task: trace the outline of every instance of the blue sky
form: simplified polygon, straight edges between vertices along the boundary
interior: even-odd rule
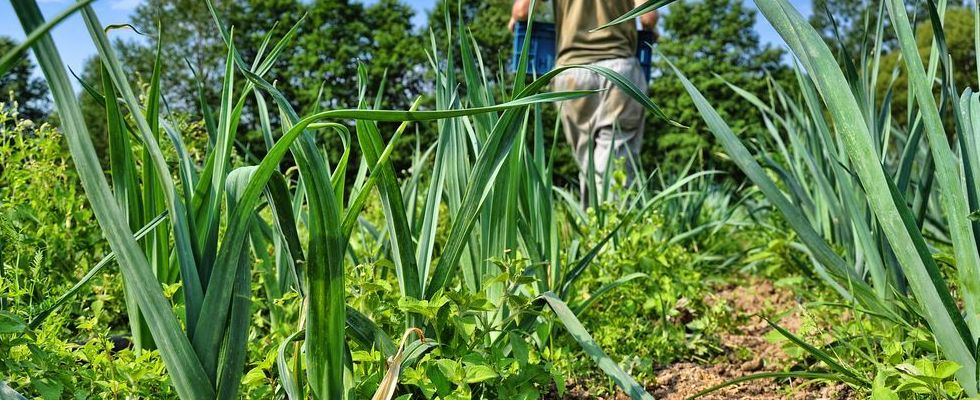
[[[96,52],[81,17],[77,13],[53,30],[53,37],[66,64],[76,71],[80,71],[86,58]],[[131,12],[140,4],[142,0],[96,0],[93,5],[103,25],[126,23]],[[25,37],[9,1],[0,1],[0,35],[12,37],[19,41]],[[764,42],[782,46],[783,42],[765,20],[760,15],[755,28]],[[413,23],[416,27],[424,24],[427,10],[434,4],[434,0],[403,0],[417,10]],[[39,0],[38,2],[45,16],[49,18],[55,15],[72,2],[72,0]],[[790,0],[791,3],[805,15],[811,15],[811,0]],[[113,30],[110,38],[134,39],[139,37],[134,33],[124,30]],[[370,4],[375,0],[365,0]]]

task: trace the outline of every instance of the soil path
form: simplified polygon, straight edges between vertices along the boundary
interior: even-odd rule
[[[778,324],[792,332],[798,332],[802,322],[800,314],[801,308],[796,296],[788,289],[775,286],[772,281],[751,277],[746,284],[732,284],[718,288],[709,302],[727,302],[738,321],[744,321],[739,327],[721,335],[721,340],[725,353],[706,363],[680,362],[656,370],[656,381],[646,388],[656,399],[683,400],[707,388],[751,374],[784,370],[791,361],[780,345],[765,338],[773,330],[761,316],[777,320]],[[700,398],[707,400],[749,399],[762,400],[791,399],[798,400],[847,399],[858,398],[846,385],[808,383],[801,380],[788,383],[784,380],[775,383],[771,378],[751,381],[728,387]],[[627,396],[621,392],[611,399],[590,395],[587,388],[572,385],[565,399],[629,400]]]
[[[736,315],[749,318],[739,329],[721,335],[722,345],[728,352],[709,364],[703,364],[686,362],[673,364],[657,371],[657,382],[648,389],[657,399],[678,400],[684,399],[705,389],[753,373],[782,371],[790,359],[780,345],[765,339],[772,329],[760,316],[779,317],[778,324],[792,332],[797,332],[801,325],[800,308],[796,297],[790,290],[776,287],[770,280],[751,279],[748,285],[731,285],[720,288],[713,301],[726,301]],[[786,381],[776,382],[770,379],[747,382],[720,390],[701,398],[706,400],[739,399],[773,400],[778,399],[849,399],[852,395],[845,385],[807,384],[801,381],[792,383],[788,388]]]

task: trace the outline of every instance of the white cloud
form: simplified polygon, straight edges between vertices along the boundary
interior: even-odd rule
[[[111,5],[111,9],[116,10],[129,11],[134,9],[140,4],[140,0],[115,0]]]

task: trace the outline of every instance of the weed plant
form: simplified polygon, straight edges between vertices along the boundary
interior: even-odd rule
[[[584,66],[564,67],[532,80],[518,72],[513,87],[491,86],[472,40],[463,25],[448,36],[448,50],[431,50],[435,109],[379,110],[385,82],[367,82],[361,67],[358,108],[343,110],[317,110],[303,117],[265,77],[296,33],[296,25],[274,40],[272,29],[259,46],[254,60],[245,61],[232,43],[235,33],[212,10],[215,26],[228,47],[219,105],[202,103],[208,142],[203,161],[191,156],[185,129],[167,111],[160,76],[166,66],[157,54],[153,73],[143,96],[136,96],[89,1],[78,2],[50,22],[44,22],[35,1],[14,1],[13,6],[29,39],[3,57],[2,66],[31,46],[53,94],[68,148],[87,199],[111,250],[78,284],[28,321],[12,320],[27,336],[109,265],[120,268],[135,357],[150,354],[161,359],[173,389],[180,398],[235,398],[243,383],[268,382],[271,391],[249,388],[249,395],[277,395],[292,398],[391,398],[395,392],[447,398],[538,396],[553,383],[561,386],[545,355],[565,330],[621,389],[634,398],[651,398],[641,386],[602,351],[576,317],[603,295],[646,274],[627,274],[580,297],[579,278],[624,229],[702,174],[693,174],[652,193],[643,190],[617,200],[622,213],[615,220],[599,214],[607,233],[596,241],[581,240],[582,204],[556,192],[551,178],[554,143],[544,143],[542,105],[594,94],[590,91],[542,92],[552,78],[566,68],[587,68],[605,76],[659,117],[666,117],[634,84],[605,68]],[[104,106],[109,146],[108,170],[104,172],[57,49],[47,33],[64,15],[80,12],[102,61],[102,82],[82,82],[86,93]],[[389,161],[395,145],[414,121],[437,121],[437,141],[417,148],[411,175],[400,180]],[[267,146],[264,157],[236,158],[234,142],[246,103],[254,104]],[[319,141],[320,136],[340,137],[340,158],[329,159]],[[248,351],[257,332],[270,332],[275,344],[263,339],[258,354]],[[380,206],[382,219],[365,218],[368,204]],[[392,132],[382,132],[380,122],[401,124]],[[256,315],[253,297],[264,303]]]

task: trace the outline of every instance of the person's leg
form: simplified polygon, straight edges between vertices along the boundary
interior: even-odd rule
[[[631,183],[637,172],[637,165],[632,164],[632,160],[638,163],[640,149],[642,145],[645,121],[645,110],[641,104],[607,80],[603,79],[603,88],[602,101],[595,115],[592,134],[595,139],[594,159],[595,163],[597,188],[603,191],[607,165],[613,166],[620,159],[624,161],[627,175],[627,186]],[[627,78],[640,87],[644,95],[647,90],[647,83],[638,62],[634,59],[605,60],[600,63]]]
[[[599,95],[593,95],[559,103],[560,111],[560,121],[567,141],[571,147],[572,153],[579,168],[580,188],[580,201],[587,206],[587,179],[589,147],[594,124],[594,116],[601,102]],[[582,90],[594,90],[599,88],[600,82],[596,74],[590,71],[579,69],[575,69],[564,72],[556,77],[553,83],[553,89],[557,91]]]

